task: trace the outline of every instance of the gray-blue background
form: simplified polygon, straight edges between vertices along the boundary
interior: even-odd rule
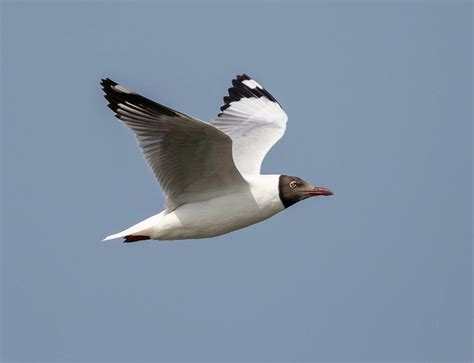
[[[471,356],[472,124],[471,31],[472,5],[468,2],[276,2],[222,4],[218,2],[3,2],[2,34],[3,222],[2,302],[3,360],[83,361],[236,360],[343,360],[347,361],[470,360]],[[269,154],[262,169],[266,173],[289,173],[335,190],[335,197],[308,200],[260,224],[215,239],[174,242],[148,242],[124,245],[117,241],[101,243],[99,239],[160,211],[164,200],[129,131],[112,116],[99,89],[99,79],[107,76],[160,102],[205,120],[214,118],[233,76],[245,72],[257,79],[280,101],[289,115],[288,132]]]

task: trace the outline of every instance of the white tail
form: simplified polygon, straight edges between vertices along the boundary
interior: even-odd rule
[[[132,226],[125,230],[118,233],[107,236],[101,241],[105,241],[114,239],[133,235],[148,236],[152,239],[153,228],[157,225],[159,218],[163,212],[153,216]]]

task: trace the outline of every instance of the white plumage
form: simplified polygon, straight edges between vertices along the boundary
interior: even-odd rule
[[[108,79],[101,82],[111,109],[122,122],[134,132],[145,157],[163,190],[166,198],[166,210],[119,233],[108,236],[105,240],[124,237],[126,242],[148,239],[168,240],[212,237],[245,227],[270,217],[295,202],[289,200],[290,195],[282,185],[282,177],[278,175],[260,175],[261,164],[267,152],[283,135],[286,128],[287,116],[278,103],[260,84],[246,75],[236,76],[217,118],[209,124],[171,109],[148,99]]]
[[[231,137],[233,144],[233,155],[234,161],[239,171],[243,174],[249,174],[256,175],[260,174],[261,165],[266,154],[271,148],[283,135],[286,128],[287,116],[278,103],[271,101],[264,97],[259,98],[244,98],[236,102],[232,102],[229,107],[225,109],[213,123],[213,125]]]

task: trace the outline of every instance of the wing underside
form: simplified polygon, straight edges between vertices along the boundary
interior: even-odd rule
[[[166,197],[167,210],[170,211],[185,203],[210,199],[247,186],[247,184],[235,166],[232,156],[232,141],[230,137],[215,127],[150,100],[108,79],[104,79],[101,83],[110,107],[118,119],[134,132],[145,158],[162,188]]]
[[[283,135],[286,128],[287,116],[275,98],[256,81],[244,74],[236,77],[232,82],[232,86],[228,91],[229,95],[224,97],[224,104],[221,108],[221,112],[212,124],[232,138],[233,144],[233,157],[238,170],[243,174],[260,174],[261,165],[266,154],[271,148]]]

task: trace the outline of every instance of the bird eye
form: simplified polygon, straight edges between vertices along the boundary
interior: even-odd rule
[[[291,181],[289,184],[290,187],[292,188],[296,188],[297,184],[297,182],[295,181]]]

